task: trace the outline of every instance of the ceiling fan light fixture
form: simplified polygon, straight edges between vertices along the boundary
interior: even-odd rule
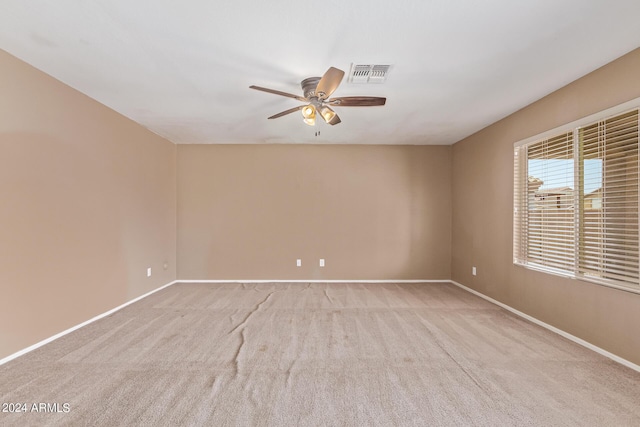
[[[315,120],[316,113],[316,109],[314,105],[310,104],[303,107],[301,111],[304,118],[307,119],[313,119]]]
[[[304,118],[304,122],[308,125],[311,126],[315,126],[316,108],[313,104],[310,104],[305,106],[301,109],[301,112]]]
[[[320,113],[323,118],[327,123],[331,122],[336,115],[335,111],[334,111],[330,108],[326,106],[324,106],[320,109]]]

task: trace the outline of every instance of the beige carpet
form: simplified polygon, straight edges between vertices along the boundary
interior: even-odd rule
[[[0,425],[120,425],[303,426],[544,425],[640,426],[640,373],[630,370],[449,284],[295,284],[177,284],[0,367],[0,403],[27,403],[30,412],[34,403],[58,404],[57,412],[0,413]]]

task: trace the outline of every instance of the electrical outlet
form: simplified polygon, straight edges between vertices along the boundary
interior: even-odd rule
[[[151,277],[152,272],[151,271],[151,267],[150,267],[148,268],[147,269],[147,277]]]
[[[297,267],[301,267],[302,264],[301,259],[297,259],[296,262]]]
[[[477,271],[475,266],[473,266],[472,269],[472,275],[475,276],[477,275]]]
[[[324,259],[320,259],[319,261],[319,265],[320,267],[324,267],[325,265],[325,261]]]

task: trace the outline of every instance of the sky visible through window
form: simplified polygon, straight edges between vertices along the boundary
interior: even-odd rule
[[[541,179],[544,183],[538,190],[543,190],[553,188],[567,187],[574,188],[574,180],[573,159],[528,159],[528,175]],[[586,159],[584,162],[584,171],[585,175],[584,192],[588,194],[602,186],[602,159]],[[564,173],[556,173],[561,170]]]

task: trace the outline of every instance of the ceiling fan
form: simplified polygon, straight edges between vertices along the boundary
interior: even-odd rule
[[[357,96],[328,98],[337,88],[340,84],[344,76],[345,72],[331,66],[322,77],[312,77],[302,80],[301,85],[304,96],[300,96],[280,91],[252,85],[251,89],[262,91],[296,99],[307,104],[301,106],[292,108],[267,118],[270,119],[275,119],[294,112],[300,110],[304,118],[304,122],[311,126],[315,125],[316,114],[319,114],[325,122],[331,125],[335,125],[341,122],[340,118],[331,107],[349,107],[380,106],[385,105],[386,98],[380,97],[375,97]]]

